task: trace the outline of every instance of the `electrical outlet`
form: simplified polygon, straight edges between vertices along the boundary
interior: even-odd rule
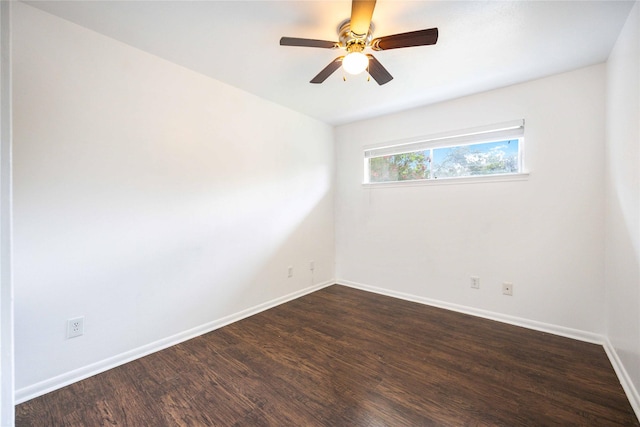
[[[288,277],[289,278],[293,277],[293,266],[289,266],[288,269],[288,273],[287,271]]]
[[[502,293],[505,295],[512,296],[513,294],[513,283],[507,282],[503,282],[502,287]]]
[[[471,276],[470,281],[471,288],[478,289],[479,289],[480,285],[480,278],[476,276]]]
[[[67,338],[71,338],[83,335],[84,331],[84,316],[76,317],[77,318],[68,319],[67,324]]]
[[[315,263],[312,259],[312,262],[311,260],[309,264],[309,268],[312,272],[315,268]]]

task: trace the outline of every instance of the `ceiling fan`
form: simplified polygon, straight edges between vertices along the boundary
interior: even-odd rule
[[[323,82],[341,66],[348,74],[358,74],[367,70],[370,76],[380,85],[384,85],[393,79],[391,75],[373,55],[368,53],[362,53],[368,48],[377,51],[408,47],[436,44],[438,37],[438,29],[434,28],[403,33],[376,38],[373,38],[374,25],[371,21],[376,1],[372,0],[352,0],[351,17],[340,24],[338,28],[339,42],[289,37],[282,37],[279,45],[288,46],[310,47],[332,49],[346,49],[346,55],[340,56],[335,59],[310,81],[310,83],[318,84]]]

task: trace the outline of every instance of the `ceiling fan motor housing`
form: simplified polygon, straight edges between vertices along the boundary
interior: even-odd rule
[[[362,52],[366,46],[367,46],[371,43],[373,32],[375,27],[372,21],[371,22],[367,33],[363,35],[352,33],[350,25],[350,19],[346,19],[338,25],[339,42],[341,47],[346,48],[348,52]]]

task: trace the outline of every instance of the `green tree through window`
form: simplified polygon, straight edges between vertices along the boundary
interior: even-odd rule
[[[397,154],[386,156],[371,158],[369,164],[370,182],[377,182],[400,181],[426,179],[430,178],[430,150],[412,152]]]
[[[519,173],[521,165],[519,157],[520,139],[512,139],[483,143],[429,148],[417,151],[403,152],[386,155],[368,157],[368,182],[390,182],[490,175]]]
[[[495,142],[434,149],[433,178],[456,177],[513,173],[518,173],[518,140],[513,140]]]

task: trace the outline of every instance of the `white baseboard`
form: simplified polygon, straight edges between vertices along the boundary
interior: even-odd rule
[[[15,403],[18,404],[106,371],[145,356],[207,333],[292,300],[334,284],[336,281],[330,280],[289,294],[258,305],[223,318],[215,320],[166,338],[148,344],[95,363],[77,369],[15,391]]]
[[[446,302],[409,294],[362,284],[346,280],[337,279],[336,283],[355,288],[392,297],[458,312],[522,327],[578,340],[598,344],[604,344],[604,337],[598,334],[536,321],[466,306]]]
[[[578,330],[503,314],[431,299],[354,282],[337,278],[336,283],[346,286],[366,291],[436,307],[510,324],[590,343],[602,345],[610,361],[628,399],[636,415],[640,420],[640,395],[637,390],[608,338],[605,336],[585,331]]]
[[[234,314],[199,326],[183,332],[115,356],[20,389],[15,391],[15,403],[19,404],[47,393],[153,353],[204,334],[292,300],[334,284],[338,284],[366,291],[449,310],[549,333],[591,343],[602,345],[636,414],[640,420],[640,396],[610,341],[604,336],[588,332],[545,323],[455,304],[362,284],[342,279],[321,283],[250,308]]]
[[[604,347],[606,353],[622,386],[637,417],[640,421],[640,394],[634,385],[628,373],[618,355],[614,347],[608,338],[605,338]]]

